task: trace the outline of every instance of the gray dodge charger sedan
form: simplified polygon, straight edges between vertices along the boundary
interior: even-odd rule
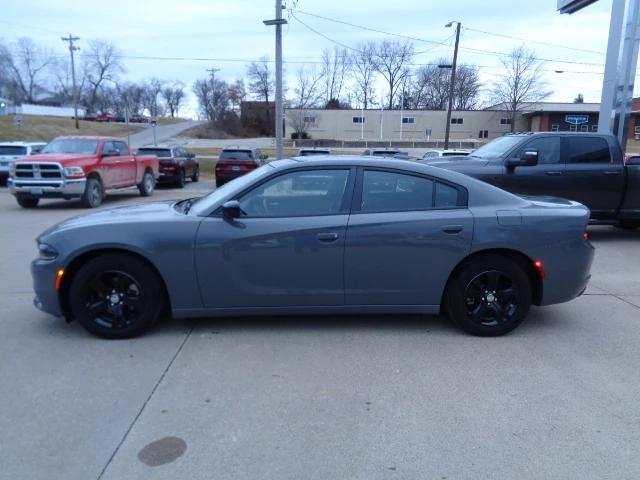
[[[576,202],[551,198],[522,198],[462,174],[407,161],[350,157],[306,157],[272,162],[223,186],[203,198],[111,208],[67,220],[47,230],[37,240],[40,257],[32,262],[36,306],[47,313],[78,321],[93,334],[109,338],[132,337],[146,330],[166,313],[176,318],[247,315],[416,313],[433,315],[443,311],[466,332],[486,336],[506,334],[522,322],[531,305],[547,305],[572,300],[585,290],[594,253],[585,231],[590,211]]]

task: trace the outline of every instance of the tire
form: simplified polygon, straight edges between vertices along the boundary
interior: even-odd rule
[[[186,179],[186,174],[184,169],[181,169],[177,180],[176,183],[176,187],[179,188],[183,188],[185,187]]]
[[[26,208],[36,208],[39,202],[39,198],[35,197],[19,195],[16,198],[17,202],[21,207]]]
[[[504,335],[517,327],[525,318],[531,305],[532,291],[530,280],[523,266],[507,257],[494,254],[472,258],[450,279],[445,294],[445,309],[451,320],[466,332],[474,335],[487,337]]]
[[[85,190],[81,198],[82,205],[86,208],[96,208],[100,206],[104,198],[104,189],[100,179],[93,177],[88,178],[86,183]]]
[[[194,182],[194,183],[199,181],[199,165],[196,165],[193,175],[190,177],[192,182]]]
[[[220,187],[225,184],[224,180],[216,178],[216,187]]]
[[[89,332],[101,338],[114,339],[132,338],[141,334],[153,326],[159,319],[166,303],[164,285],[155,271],[145,262],[136,256],[118,253],[101,255],[90,260],[80,268],[73,278],[69,290],[69,304],[72,316]]]
[[[142,182],[138,186],[139,191],[141,196],[146,197],[151,196],[155,188],[155,180],[152,174],[147,170],[143,175]]]

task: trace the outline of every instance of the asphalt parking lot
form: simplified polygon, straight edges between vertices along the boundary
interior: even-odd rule
[[[640,233],[605,227],[590,227],[591,238],[597,249],[592,282],[587,294],[567,304],[533,309],[527,322],[507,337],[482,339],[463,335],[441,317],[410,317],[254,318],[164,322],[144,337],[123,341],[103,341],[90,336],[80,327],[42,314],[33,307],[28,264],[36,254],[34,238],[49,225],[85,211],[76,202],[46,201],[36,210],[22,210],[1,187],[0,312],[0,478],[7,479],[311,479],[503,479],[524,478],[639,479],[640,475]],[[212,188],[212,182],[200,182],[183,190],[159,189],[150,200],[195,196]],[[135,190],[110,195],[102,208],[143,201]]]

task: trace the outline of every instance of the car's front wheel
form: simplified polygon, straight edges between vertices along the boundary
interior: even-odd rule
[[[506,334],[516,328],[526,317],[532,301],[531,282],[523,267],[517,262],[507,257],[499,255],[482,255],[469,260],[450,281],[447,288],[445,300],[445,308],[451,319],[461,328],[467,332],[479,336],[497,336]]]
[[[85,186],[85,190],[81,198],[81,202],[84,207],[89,208],[96,208],[100,206],[104,198],[104,190],[101,181],[97,178],[92,177],[88,178]]]
[[[93,334],[104,338],[115,339],[135,337],[148,329],[157,322],[164,308],[165,302],[164,286],[156,272],[144,261],[134,256],[125,254],[107,254],[92,259],[79,269],[72,281],[69,291],[69,304],[73,318],[78,320],[80,324]]]

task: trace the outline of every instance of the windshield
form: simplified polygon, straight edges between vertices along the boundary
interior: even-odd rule
[[[480,158],[490,158],[501,157],[519,143],[521,142],[522,138],[521,136],[504,136],[496,139],[481,147],[470,154],[469,157]]]
[[[198,215],[212,206],[218,203],[233,191],[240,190],[250,185],[258,179],[272,172],[274,167],[269,164],[266,164],[246,174],[234,179],[220,187],[216,188],[213,192],[199,199],[192,203],[190,211]]]
[[[42,151],[42,153],[59,153],[82,154],[95,154],[97,151],[99,140],[85,139],[59,139],[51,141]]]
[[[385,150],[383,151],[375,151],[371,154],[374,156],[393,156],[401,152],[393,150]]]
[[[249,160],[253,159],[251,150],[223,150],[218,158],[221,160],[228,159]]]
[[[148,148],[141,148],[137,150],[137,154],[144,155],[156,155],[157,157],[164,158],[172,157],[170,149]]]
[[[26,152],[26,147],[18,146],[0,146],[0,155],[26,155],[27,151]]]
[[[467,156],[470,154],[467,152],[444,152],[443,151],[442,156]]]

